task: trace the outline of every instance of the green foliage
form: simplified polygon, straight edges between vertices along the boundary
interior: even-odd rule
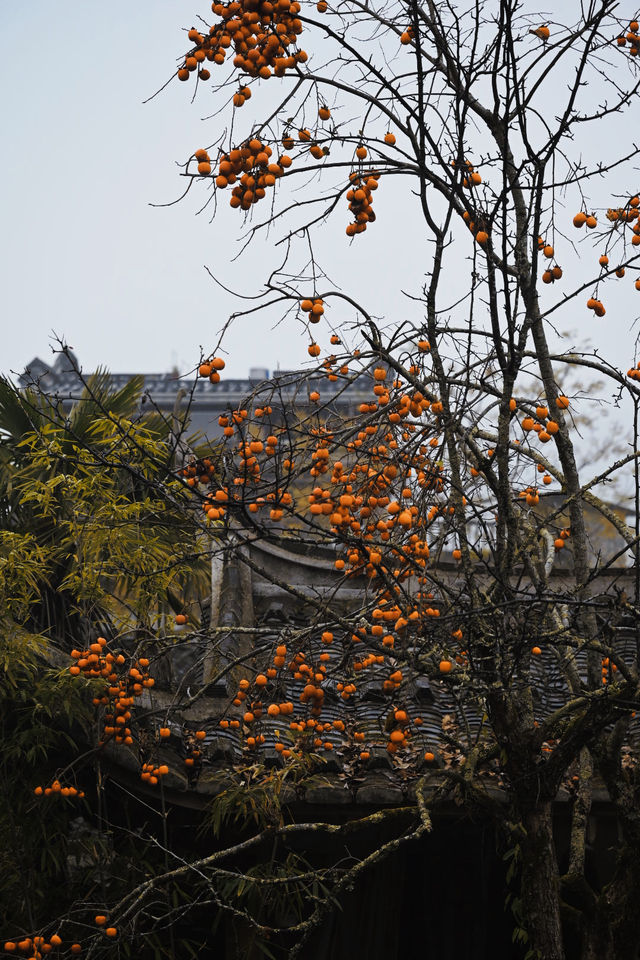
[[[245,910],[248,915],[259,920],[261,916],[268,917],[271,925],[290,925],[300,922],[310,905],[329,896],[329,891],[321,881],[321,871],[312,869],[305,857],[290,851],[284,856],[272,856],[268,862],[259,863],[236,873],[229,871],[215,882],[221,901]]]
[[[194,500],[172,471],[171,431],[159,415],[137,416],[143,380],[135,378],[119,391],[110,392],[107,374],[100,372],[90,379],[82,396],[67,413],[59,404],[27,391],[16,391],[6,380],[0,381],[0,569],[4,575],[3,598],[11,618],[33,631],[82,640],[90,623],[110,623],[113,634],[141,624],[151,627],[167,607],[167,594],[182,595],[188,588],[196,592],[206,576],[206,543],[194,519]]]
[[[175,602],[187,603],[207,589],[209,544],[192,494],[176,476],[172,435],[167,423],[157,414],[138,416],[143,380],[135,378],[119,391],[112,391],[104,371],[88,380],[81,398],[70,408],[33,391],[20,391],[0,378],[0,753],[0,911],[6,937],[35,930],[58,915],[70,913],[74,897],[84,898],[90,890],[116,895],[145,874],[133,836],[123,839],[117,854],[95,799],[102,792],[102,782],[93,745],[97,742],[94,682],[68,674],[71,648],[85,645],[104,633],[114,645],[135,647],[140,639],[153,639]],[[57,780],[86,793],[86,797],[60,795],[36,796],[33,790]]]
[[[74,684],[67,672],[48,668],[45,661],[48,646],[45,639],[22,632],[7,633],[4,628],[0,640],[3,677],[0,690],[0,904],[10,909],[4,921],[28,929],[41,912],[49,910],[58,897],[52,893],[65,877],[65,861],[70,819],[79,814],[79,801],[60,797],[47,801],[46,809],[33,794],[34,786],[50,781],[77,756],[79,736],[88,732],[92,718],[81,684]]]
[[[208,825],[216,838],[220,837],[224,830],[233,827],[245,828],[249,824],[260,830],[273,826],[279,826],[284,822],[283,807],[287,789],[290,796],[292,787],[310,773],[311,767],[318,758],[310,754],[281,768],[268,768],[261,764],[254,764],[235,772],[235,782],[219,793],[211,803],[208,821]]]
[[[49,572],[46,551],[39,545],[32,534],[14,531],[0,530],[0,609],[18,622],[27,618],[29,608],[36,602],[42,582],[47,583]]]

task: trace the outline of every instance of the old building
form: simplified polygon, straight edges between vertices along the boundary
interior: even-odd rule
[[[180,376],[177,371],[155,374],[109,373],[112,389],[120,389],[134,377],[143,377],[142,410],[156,409],[167,417],[178,416],[187,420],[189,433],[197,433],[212,440],[220,437],[222,432],[217,420],[221,414],[241,406],[248,396],[259,386],[263,396],[271,396],[274,407],[309,405],[309,395],[317,381],[314,377],[302,379],[299,371],[276,371],[271,374],[266,368],[252,368],[245,379],[229,379],[224,377],[217,383],[213,383],[207,378],[198,378],[193,374]],[[19,387],[36,386],[49,396],[57,398],[65,405],[69,405],[80,396],[89,373],[83,369],[72,351],[57,354],[52,366],[36,357],[27,365],[18,379]],[[344,383],[330,383],[324,380],[323,391],[326,399],[336,411],[354,410],[364,396],[357,385],[346,391]]]

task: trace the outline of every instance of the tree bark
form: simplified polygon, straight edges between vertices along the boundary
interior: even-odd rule
[[[640,953],[640,856],[640,817],[633,791],[621,789],[617,805],[622,831],[622,841],[613,878],[604,887],[598,897],[596,909],[587,921],[584,942],[584,960],[638,960]]]
[[[640,864],[631,851],[625,850],[620,857],[614,878],[603,890],[599,896],[595,912],[587,921],[584,939],[583,960],[637,960],[640,952]]]
[[[562,937],[560,907],[559,875],[553,836],[551,806],[550,800],[526,807],[522,812],[522,821],[526,834],[521,842],[522,864],[521,889],[522,907],[526,931],[529,939],[528,946],[540,960],[564,960],[565,956]]]

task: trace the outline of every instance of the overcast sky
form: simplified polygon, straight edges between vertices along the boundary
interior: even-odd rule
[[[184,188],[176,163],[213,138],[211,125],[201,121],[212,108],[212,95],[203,87],[195,104],[190,104],[192,85],[173,82],[158,98],[142,105],[173,73],[177,56],[186,49],[184,31],[207,6],[196,0],[114,0],[106,7],[95,2],[27,0],[18,3],[0,0],[0,82],[4,91],[3,115],[4,145],[0,159],[0,205],[3,224],[0,263],[0,298],[3,335],[2,372],[21,371],[35,354],[49,361],[51,331],[64,335],[87,371],[100,363],[115,371],[165,371],[176,365],[184,372],[195,364],[201,343],[208,351],[228,314],[242,305],[215,286],[204,270],[205,263],[223,274],[230,287],[254,293],[263,275],[256,269],[250,282],[245,268],[229,262],[238,251],[239,215],[230,210],[213,225],[207,213],[195,217],[199,204],[190,198],[174,207],[155,209],[149,204],[173,201]],[[250,366],[291,367],[301,362],[300,328],[291,321],[274,332],[270,320],[253,318],[239,323],[225,340],[229,375],[245,376]],[[350,268],[362,278],[372,275],[372,254],[381,259],[386,242],[383,231],[350,250],[341,220],[337,248],[350,258]],[[414,244],[401,261],[406,272],[419,272],[420,246]],[[386,255],[385,269],[394,269],[393,255]]]
[[[76,0],[0,0],[0,80],[4,94],[3,113],[4,147],[0,159],[0,201],[2,220],[0,290],[3,337],[2,372],[19,372],[34,355],[51,360],[50,341],[52,330],[68,339],[86,371],[102,364],[118,372],[188,370],[198,360],[200,343],[209,351],[226,316],[242,304],[216,287],[203,268],[206,263],[233,289],[254,293],[275,255],[266,243],[259,244],[246,265],[230,262],[238,251],[239,215],[225,206],[214,224],[206,212],[196,217],[196,198],[160,210],[149,205],[174,200],[184,187],[176,163],[213,139],[216,121],[202,122],[215,103],[204,84],[195,104],[189,103],[193,85],[173,82],[157,98],[143,104],[172,74],[178,55],[185,50],[185,31],[208,6],[203,0],[114,0],[108,5]],[[400,232],[400,242],[391,241],[390,225],[399,228],[406,210],[392,189],[381,188],[376,196],[377,223],[351,245],[344,236],[345,210],[340,215],[322,249],[333,277],[351,292],[364,297],[373,313],[402,319],[415,309],[402,297],[402,288],[416,291],[429,259],[422,233]],[[274,330],[275,316],[239,320],[225,340],[229,376],[245,376],[250,366],[295,367],[305,355],[300,326],[292,319]],[[607,318],[607,337],[622,365],[632,360],[627,309],[622,336],[619,318]],[[588,334],[594,319],[581,307],[562,324]]]

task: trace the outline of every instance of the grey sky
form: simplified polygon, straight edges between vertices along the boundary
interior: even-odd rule
[[[199,204],[191,198],[173,208],[155,209],[148,204],[172,201],[184,187],[175,163],[211,139],[211,124],[201,123],[214,99],[202,88],[195,104],[190,104],[191,85],[175,83],[148,104],[142,104],[171,74],[177,57],[185,48],[183,31],[207,5],[181,0],[118,0],[108,6],[68,0],[15,3],[4,0],[0,7],[0,82],[5,93],[3,108],[4,147],[0,160],[0,206],[3,225],[0,262],[0,313],[3,336],[2,372],[20,371],[35,354],[50,359],[49,337],[52,329],[65,336],[87,370],[101,364],[119,371],[167,371],[175,362],[184,372],[198,359],[200,343],[209,349],[222,322],[239,304],[214,286],[202,267],[207,262],[235,289],[247,289],[246,269],[228,262],[238,249],[236,238],[241,222],[236,212],[225,210],[220,223],[210,224],[208,215],[194,216]],[[306,355],[294,320],[272,332],[270,320],[255,318],[238,324],[227,338],[228,375],[244,376],[250,366],[292,367]],[[358,278],[370,277],[373,264],[379,273],[388,234],[381,232],[350,249],[342,234],[337,241]],[[401,257],[407,275],[419,267],[415,247]],[[392,255],[385,262],[391,272]]]
[[[199,343],[207,344],[231,305],[213,286],[202,269],[215,249],[214,232],[205,217],[195,218],[193,203],[159,211],[148,204],[173,199],[182,187],[174,163],[202,142],[201,104],[191,106],[185,86],[174,83],[160,97],[143,107],[142,102],[171,75],[175,58],[185,46],[181,29],[193,15],[180,0],[149,0],[133,4],[119,0],[109,5],[63,0],[55,4],[39,2],[1,3],[0,73],[4,96],[3,122],[5,141],[1,161],[0,189],[3,229],[0,280],[3,343],[2,372],[21,369],[35,353],[48,360],[50,330],[64,334],[88,370],[102,363],[115,370],[167,370],[175,361],[184,370],[197,359]],[[244,354],[232,366],[242,376],[249,365],[264,361],[264,344],[245,342]],[[289,361],[284,347],[278,351],[283,363]],[[279,359],[272,349],[269,364]]]
[[[197,361],[200,343],[208,352],[228,314],[243,305],[216,287],[204,271],[205,262],[234,289],[254,292],[278,255],[263,241],[242,265],[229,262],[239,248],[240,216],[225,205],[213,225],[207,212],[195,217],[199,204],[195,194],[176,206],[157,210],[148,205],[176,199],[184,184],[174,163],[213,139],[217,121],[201,122],[213,109],[214,99],[205,87],[191,105],[192,85],[174,82],[150,103],[142,104],[171,75],[178,55],[185,49],[185,29],[209,9],[201,0],[117,0],[108,6],[78,0],[1,2],[0,75],[5,97],[3,123],[6,137],[1,159],[0,200],[3,225],[0,264],[0,298],[4,350],[0,370],[19,371],[34,354],[50,359],[49,337],[52,329],[66,337],[88,371],[100,363],[116,371],[164,371],[176,363],[184,373]],[[402,296],[402,288],[416,292],[429,259],[422,232],[411,233],[410,197],[382,184],[376,198],[377,223],[351,245],[345,236],[346,210],[335,218],[320,250],[333,278],[377,314],[401,318],[421,316]],[[279,314],[239,320],[225,340],[229,376],[244,376],[250,366],[296,367],[306,355],[300,324],[292,318],[274,330]],[[621,366],[632,360],[628,307],[622,320],[614,311],[617,293],[607,293],[607,340]],[[600,338],[604,328],[579,304],[558,322],[560,329],[580,330],[580,336]],[[316,331],[325,346],[329,332],[323,323]],[[268,97],[271,84],[263,84],[258,96]],[[340,312],[333,310],[330,320],[339,325]]]

